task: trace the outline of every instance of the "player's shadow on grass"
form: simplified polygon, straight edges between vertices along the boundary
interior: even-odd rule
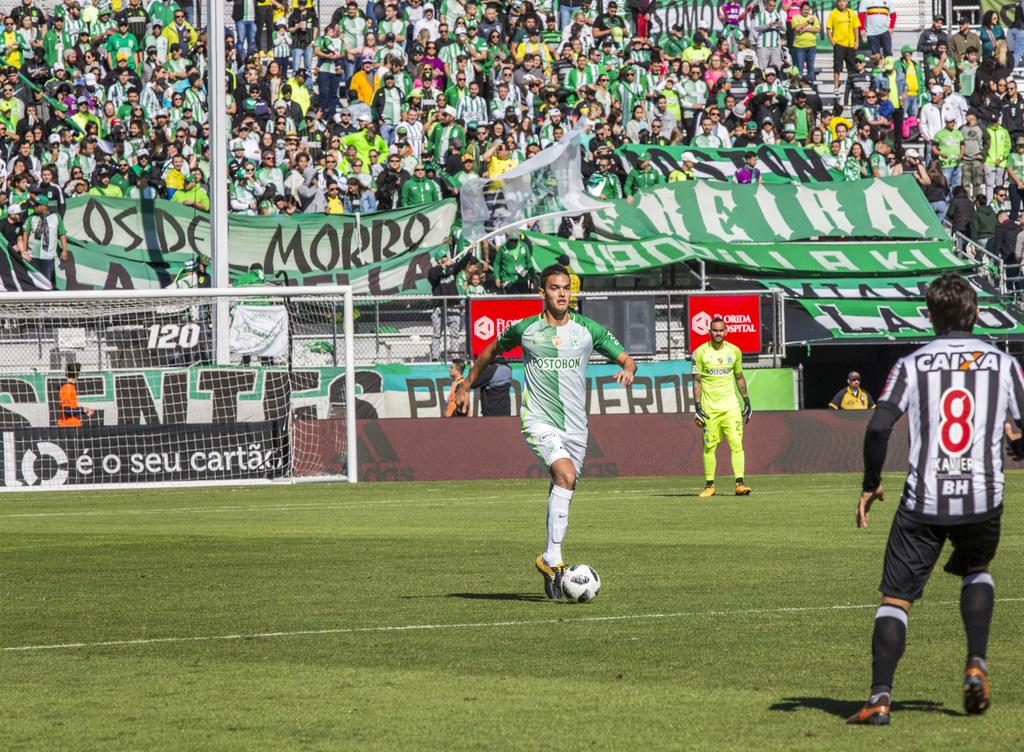
[[[545,602],[549,600],[545,595],[530,593],[449,593],[446,597],[476,600],[524,601],[529,602]]]
[[[803,708],[819,710],[844,719],[852,715],[862,707],[864,701],[843,700],[826,697],[788,697],[768,707],[772,711],[794,712]],[[929,700],[894,701],[892,708],[893,713],[910,712],[935,713],[950,716],[958,717],[964,714],[946,707],[941,703]]]

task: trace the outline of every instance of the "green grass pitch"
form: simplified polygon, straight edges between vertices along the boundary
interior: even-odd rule
[[[869,531],[853,528],[857,478],[849,475],[751,478],[754,495],[697,500],[697,479],[584,479],[573,502],[566,560],[591,564],[604,578],[599,600],[582,606],[544,601],[532,561],[543,544],[546,484],[538,481],[301,486],[3,495],[0,505],[0,749],[249,750],[261,749],[386,750],[755,750],[890,749],[1024,749],[1024,473],[1012,473],[1001,548],[993,568],[998,600],[990,648],[994,708],[983,718],[961,716],[959,685],[964,650],[955,579],[938,571],[910,618],[908,649],[897,677],[893,725],[887,729],[850,728],[842,720],[864,700],[870,674],[870,634],[892,501],[876,506]],[[887,485],[896,496],[901,478],[888,475]]]

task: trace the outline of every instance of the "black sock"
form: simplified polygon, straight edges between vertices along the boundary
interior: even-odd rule
[[[743,484],[743,477],[737,477],[735,480],[736,485],[740,485]]]
[[[872,696],[891,692],[895,671],[905,649],[907,624],[907,613],[899,607],[883,603],[876,613],[872,641]]]
[[[707,480],[706,483],[706,487],[713,487],[714,485],[714,481],[712,480]]]
[[[994,582],[987,572],[973,573],[964,578],[960,599],[961,613],[967,637],[967,646],[968,660],[975,658],[985,659],[989,633],[994,607]]]

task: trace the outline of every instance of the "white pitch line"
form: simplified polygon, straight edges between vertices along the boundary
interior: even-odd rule
[[[473,497],[445,497],[420,501],[410,499],[394,500],[342,501],[337,502],[252,505],[226,505],[211,507],[192,507],[110,510],[83,510],[79,511],[0,514],[0,519],[13,518],[79,517],[185,513],[207,513],[241,511],[267,511],[308,510],[338,508],[353,508],[410,504],[425,506],[429,504],[442,503],[478,503],[482,501],[492,502],[498,500],[511,502],[518,501],[536,500],[541,498],[533,494],[530,498],[510,498],[506,495]]]
[[[347,501],[316,503],[248,505],[225,505],[206,507],[151,508],[141,509],[85,510],[50,512],[29,512],[0,514],[0,519],[73,517],[126,516],[155,514],[208,513],[240,511],[252,512],[267,511],[310,510],[340,508],[371,508],[377,506],[398,506],[402,505],[427,506],[434,504],[476,503],[513,503],[543,500],[542,496],[531,492],[528,496],[491,495],[487,496],[426,498],[419,500],[411,499]],[[640,494],[651,493],[649,489],[628,489],[603,492],[595,490],[581,493],[578,498],[586,499],[592,496]],[[785,494],[791,492],[767,490],[756,494],[761,496]],[[824,487],[818,491],[843,490]]]
[[[28,645],[0,647],[0,652],[26,652],[89,648],[119,647],[177,643],[251,640],[259,639],[373,633],[381,633],[530,626],[541,626],[561,624],[670,619],[693,617],[757,615],[869,609],[879,606],[876,602],[869,604],[841,604],[825,606],[785,607],[762,609],[750,609],[638,614],[483,622],[395,625],[264,632],[241,634],[202,636],[177,636],[91,642]],[[996,598],[999,603],[1023,602],[1024,597]],[[958,601],[943,601],[931,605],[952,605]]]

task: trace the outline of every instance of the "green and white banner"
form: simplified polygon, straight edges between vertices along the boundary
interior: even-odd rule
[[[779,184],[796,182],[803,183],[842,181],[846,177],[839,171],[829,169],[817,153],[807,148],[771,145],[761,145],[749,148],[713,149],[676,145],[652,146],[629,144],[619,148],[617,152],[627,170],[639,164],[638,154],[644,152],[651,158],[653,166],[667,178],[672,171],[682,168],[684,154],[690,153],[694,161],[694,171],[699,178],[723,181],[732,181],[736,171],[745,165],[746,155],[752,151],[758,155],[757,167],[761,172],[763,182]]]
[[[104,426],[212,423],[233,424],[276,419],[292,408],[309,418],[331,419],[343,403],[344,368],[329,366],[268,367],[218,367],[122,369],[83,373],[78,384],[81,403],[97,412],[97,421]],[[623,388],[614,378],[620,367],[605,363],[588,365],[585,378],[586,402],[589,415],[692,412],[692,373],[689,359],[645,363],[631,386]],[[442,418],[453,379],[444,364],[391,365],[357,368],[357,413],[360,418]],[[0,382],[0,419],[5,427],[24,428],[53,426],[54,396],[64,379],[63,372],[35,373],[8,373]],[[758,410],[795,410],[797,403],[793,368],[746,370],[746,376],[751,398]],[[513,363],[511,393],[514,411],[518,413],[525,387],[522,363]]]
[[[927,316],[927,308],[924,301],[829,300],[802,300],[798,303],[835,339],[919,339],[932,336],[934,332]],[[1024,325],[1019,316],[997,302],[986,302],[979,306],[979,320],[974,330],[975,334],[995,336],[1024,336]]]
[[[534,266],[539,269],[556,262],[561,253],[568,255],[571,267],[584,277],[635,273],[670,264],[701,259],[754,273],[792,273],[835,276],[853,275],[934,273],[941,271],[970,269],[972,264],[954,253],[948,243],[940,241],[898,242],[817,242],[762,244],[740,243],[713,245],[691,244],[669,235],[657,235],[641,240],[624,242],[576,241],[533,233],[523,233],[533,249]]]
[[[776,243],[797,240],[857,238],[936,240],[949,237],[912,176],[905,176],[831,183],[738,185],[703,180],[679,182],[641,191],[629,201],[619,200],[593,214],[596,234],[607,239],[624,240],[645,240],[658,235],[676,236],[697,244],[728,243]]]
[[[350,215],[310,215],[255,217],[232,215],[229,219],[229,263],[233,277],[246,271],[253,262],[261,264],[267,277],[285,271],[293,285],[352,284],[358,294],[390,294],[408,292],[430,292],[426,279],[434,249],[444,248],[457,212],[454,199],[442,202],[357,217]],[[183,263],[200,253],[210,255],[210,215],[170,201],[147,201],[88,196],[71,198],[64,219],[73,258],[58,275],[58,289],[104,289],[162,287],[168,286]]]
[[[777,278],[756,280],[757,283],[769,290],[780,290],[790,299],[851,300],[877,299],[882,300],[923,300],[928,286],[936,277],[927,276],[859,279],[849,279],[843,278],[832,280],[800,279],[787,279]],[[978,298],[991,298],[992,294],[974,284]]]

